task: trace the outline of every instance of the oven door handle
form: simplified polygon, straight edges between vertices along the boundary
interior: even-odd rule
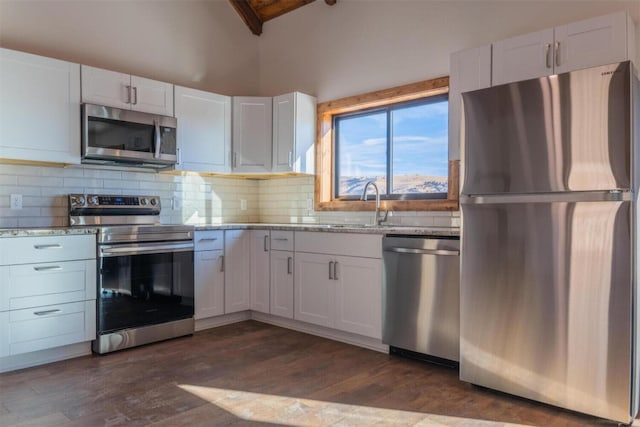
[[[151,253],[174,252],[185,252],[192,251],[194,247],[193,242],[185,242],[183,243],[155,244],[127,245],[117,245],[101,246],[99,249],[99,256],[103,257],[116,256],[123,256],[145,254]]]

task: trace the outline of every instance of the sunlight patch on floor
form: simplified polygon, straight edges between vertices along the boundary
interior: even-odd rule
[[[242,391],[190,385],[179,385],[180,388],[209,402],[243,420],[293,426],[310,427],[339,425],[344,426],[368,426],[372,425],[391,426],[477,426],[483,427],[522,426],[519,424],[514,424],[414,412],[345,404]]]

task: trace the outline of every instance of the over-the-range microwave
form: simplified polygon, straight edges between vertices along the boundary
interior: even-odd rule
[[[176,142],[177,120],[173,117],[159,115],[90,104],[82,104],[82,163],[114,165],[123,165],[161,169],[169,168],[175,165],[177,161],[177,149]]]

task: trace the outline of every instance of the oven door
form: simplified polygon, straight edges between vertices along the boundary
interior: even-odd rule
[[[192,241],[177,243],[155,243],[100,245],[98,252],[99,257],[98,284],[98,334],[104,334],[119,330],[163,323],[178,320],[192,318],[194,314],[194,258]]]

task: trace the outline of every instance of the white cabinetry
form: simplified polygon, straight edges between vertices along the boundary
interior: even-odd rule
[[[461,93],[472,90],[486,88],[491,86],[491,46],[488,45],[453,53],[450,57],[450,78],[449,101],[449,139],[451,142],[449,149],[449,156],[453,159],[460,159],[460,154],[462,137],[460,133],[461,129],[462,107]]]
[[[178,163],[175,170],[202,172],[230,173],[231,145],[231,97],[216,94],[188,88],[175,86],[175,115],[179,123],[177,130],[178,152]]]
[[[21,237],[0,239],[0,363],[2,358],[93,340],[96,333],[96,268],[94,235],[76,235],[71,236]]]
[[[292,172],[314,174],[314,148],[316,121],[316,98],[299,92],[273,97],[273,172]]]
[[[113,107],[169,116],[174,116],[173,84],[97,68],[83,65],[81,70],[82,80],[82,102]]]
[[[45,57],[0,48],[0,158],[30,161],[41,161],[80,164],[80,65]]]
[[[356,234],[299,232],[296,235],[296,250],[294,275],[295,319],[319,325],[374,338],[381,338],[381,321],[382,313],[381,296],[382,292],[381,253],[381,236]]]
[[[224,260],[225,264],[225,314],[246,310],[250,309],[250,283],[251,277],[250,264],[252,240],[250,232],[243,230],[228,230],[224,232],[225,238],[225,256]]]
[[[224,297],[225,293],[224,284],[224,232],[215,230],[213,231],[196,231],[194,237],[194,249],[195,311],[194,318],[199,319],[216,316],[224,314]]]
[[[272,161],[272,97],[233,97],[233,153],[232,160],[233,171],[237,173],[271,173]]]
[[[249,232],[251,237],[251,250],[249,262],[250,278],[250,306],[251,310],[267,313],[270,312],[269,306],[270,298],[270,276],[269,272],[270,268],[270,259],[269,242],[270,234],[268,230],[253,230]]]
[[[271,232],[270,275],[270,314],[292,319],[294,315],[294,244],[293,246],[294,234],[292,231],[277,231],[275,230]]]
[[[493,46],[493,85],[497,85],[512,82],[622,61],[634,58],[634,45],[635,29],[633,23],[625,11],[560,26],[495,42]]]

